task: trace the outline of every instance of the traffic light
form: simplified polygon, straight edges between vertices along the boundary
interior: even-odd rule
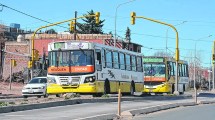
[[[11,60],[12,64],[13,67],[17,66],[16,60],[13,59]]]
[[[70,23],[70,31],[74,31],[75,23],[76,22],[72,21]]]
[[[96,12],[95,14],[95,18],[96,24],[99,24],[100,20],[99,21],[100,13],[101,12]]]
[[[136,13],[135,12],[131,12],[131,24],[134,25],[135,23],[135,19]]]
[[[39,60],[39,51],[38,50],[34,50],[34,60]]]
[[[32,61],[28,61],[28,68],[32,68]]]
[[[212,60],[215,60],[215,54],[212,54]]]

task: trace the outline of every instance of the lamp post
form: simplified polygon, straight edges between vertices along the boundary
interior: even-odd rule
[[[170,27],[175,31],[176,35],[176,49],[175,53],[176,67],[175,74],[176,72],[175,77],[175,89],[174,93],[175,95],[179,95],[178,88],[178,69],[179,55],[179,41],[178,32],[177,30],[173,25],[169,24],[156,20],[149,18],[147,18],[143,16],[136,16],[136,14],[137,13],[133,12],[131,14],[131,24],[135,24],[135,18],[141,18],[154,22],[162,24]]]
[[[167,46],[168,36],[168,32],[169,28],[170,28],[172,27],[168,27],[166,31],[166,58],[167,56]],[[184,21],[180,23],[173,26],[177,26],[185,23],[188,21]]]
[[[209,87],[208,85],[209,92],[211,89],[211,83],[210,85],[211,79],[211,75],[212,71],[210,70],[208,70],[208,75],[209,73],[208,77],[208,81],[209,85],[208,83]]]
[[[117,12],[119,7],[125,4],[135,1],[136,0],[131,0],[120,4],[116,7],[115,16],[115,24],[114,22],[115,27],[115,31],[114,35],[115,33],[114,38],[114,48],[116,45],[116,33],[117,35],[116,30],[116,26]]]
[[[195,47],[194,60],[194,95],[195,99],[194,97],[194,102],[197,103],[197,95],[196,82],[196,58],[197,60],[196,55],[196,46],[198,41],[199,43],[199,40],[204,39],[202,38],[198,39],[195,43]],[[207,38],[212,36],[213,35],[208,35],[210,36],[204,37],[205,38]]]

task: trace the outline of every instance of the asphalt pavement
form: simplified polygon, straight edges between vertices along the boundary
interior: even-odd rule
[[[48,115],[49,111],[56,111],[56,109],[54,110],[50,110],[53,108],[64,110],[65,106],[69,106],[69,110],[64,112],[69,113],[72,115],[67,115],[69,119],[70,118],[80,120],[87,119],[87,120],[91,119],[93,120],[98,119],[98,120],[102,119],[106,120],[107,119],[129,119],[133,117],[134,116],[141,114],[146,114],[159,111],[162,110],[170,109],[183,106],[193,106],[201,104],[211,104],[215,103],[215,94],[205,91],[201,91],[198,95],[198,104],[194,103],[194,99],[192,97],[192,91],[179,96],[154,96],[132,97],[122,97],[122,111],[121,116],[117,115],[116,107],[112,109],[105,110],[104,107],[106,103],[109,107],[112,103],[117,103],[117,97],[104,98],[90,99],[77,99],[60,101],[45,103],[32,104],[26,105],[12,106],[0,107],[0,118],[1,120],[6,119],[10,116],[15,116],[14,120],[15,119],[19,117],[16,116],[20,116],[20,119],[22,119],[22,116],[27,115],[32,116],[30,115],[31,111],[35,116],[36,110],[38,113],[38,118],[40,115],[38,111],[43,111],[46,115],[46,119],[52,119],[48,116],[50,116],[54,114],[58,114],[52,112]],[[76,105],[80,105],[81,104],[87,104],[90,106],[89,109],[85,107],[79,109],[79,111],[83,111],[85,110],[90,111],[83,115],[84,112],[79,112],[81,114],[78,114],[74,115],[72,111],[74,111],[73,109]],[[56,118],[61,119],[63,115],[60,114],[60,115]],[[91,113],[94,107],[95,111]],[[101,105],[97,108],[96,105]],[[112,106],[117,106],[117,104],[116,104]],[[128,106],[131,105],[130,107],[125,107]],[[143,102],[138,102],[138,101],[142,101]],[[90,108],[91,106],[92,104],[92,108]],[[133,105],[129,104],[132,103]],[[140,105],[138,104],[141,103]],[[18,114],[21,113],[20,115]]]

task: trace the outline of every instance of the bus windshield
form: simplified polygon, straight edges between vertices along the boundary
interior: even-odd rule
[[[165,64],[144,64],[144,75],[147,76],[152,76],[161,77],[165,77],[166,72],[165,69]]]
[[[49,52],[49,66],[85,66],[94,65],[93,58],[93,51],[89,50],[71,50],[73,51],[69,50],[71,51],[53,51]]]

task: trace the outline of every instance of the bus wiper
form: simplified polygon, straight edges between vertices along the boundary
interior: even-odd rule
[[[86,55],[85,51],[83,49],[79,48],[84,55]]]

